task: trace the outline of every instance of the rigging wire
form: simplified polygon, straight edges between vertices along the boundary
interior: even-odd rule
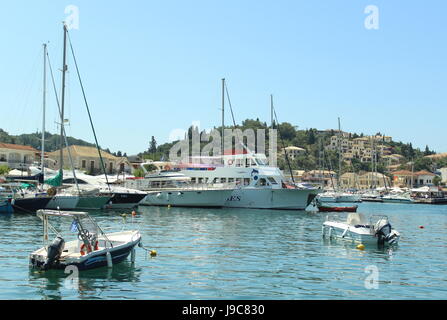
[[[85,104],[89,118],[92,129],[94,136],[101,163],[104,173],[109,191],[111,191],[110,184],[109,186],[108,178],[106,173],[106,169],[104,163],[99,146],[95,130],[93,124],[92,119],[89,108],[84,88],[80,74],[78,67],[76,58],[72,44],[70,35],[67,29],[67,33],[70,47],[73,59],[80,84]]]
[[[278,118],[276,114],[276,111],[273,105],[273,101],[271,107],[272,107],[275,118],[277,125],[278,132],[281,140],[281,143],[283,147],[285,154],[286,161],[289,169],[293,184],[295,185],[295,181],[293,175],[290,163],[288,156],[287,151],[285,148],[284,140],[283,139],[280,131]]]
[[[72,158],[70,149],[69,148],[68,140],[67,140],[65,128],[61,122],[61,125],[63,129],[63,133],[65,144],[66,145],[69,158],[73,171],[73,176],[78,193],[79,194],[80,194],[80,190],[78,184],[76,175]],[[47,49],[47,54],[48,64],[50,72],[53,88],[58,108],[59,113],[60,117],[62,114],[56,87],[53,73],[49,56],[48,50]],[[60,169],[63,170],[63,168]]]

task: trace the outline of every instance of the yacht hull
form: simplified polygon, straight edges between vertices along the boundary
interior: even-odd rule
[[[248,188],[235,189],[230,197],[225,201],[225,207],[246,208],[268,209],[291,210],[305,210],[317,195],[320,190],[314,189],[273,189],[269,188],[263,189],[246,187]]]
[[[61,210],[72,210],[76,209],[77,204],[79,200],[79,196],[74,196],[56,195],[50,200],[46,206],[46,209],[51,209],[56,210],[60,209]]]
[[[53,199],[50,197],[34,197],[36,198],[31,198],[15,199],[11,200],[11,204],[14,209],[14,213],[33,213],[40,209],[46,208],[47,204]]]
[[[119,193],[114,193],[104,206],[105,209],[128,209],[133,208],[139,205],[140,202],[145,198],[147,194],[137,193],[123,193],[117,192]]]
[[[232,189],[217,189],[215,190],[205,189],[203,190],[178,190],[149,192],[140,203],[140,205],[168,206],[167,205],[183,207],[224,207],[227,198],[230,197],[233,191]]]
[[[110,196],[80,196],[78,202],[75,209],[88,210],[102,209],[110,199]]]

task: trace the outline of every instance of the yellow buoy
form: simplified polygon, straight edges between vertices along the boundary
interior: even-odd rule
[[[359,246],[358,244],[356,248],[360,250],[364,250],[365,248],[366,247],[362,244],[359,244]]]
[[[150,256],[153,257],[155,257],[157,254],[156,250],[151,250],[150,252]]]

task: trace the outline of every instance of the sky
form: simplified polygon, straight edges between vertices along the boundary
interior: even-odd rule
[[[0,34],[2,41],[0,56],[0,128],[12,134],[30,133],[42,130],[42,43],[48,43],[48,49],[58,88],[61,84],[62,46],[62,20],[73,18],[70,33],[100,146],[133,155],[148,148],[151,136],[155,136],[159,144],[169,141],[171,134],[200,121],[200,129],[212,128],[221,124],[221,78],[226,79],[237,123],[249,118],[270,122],[270,93],[273,97],[279,122],[287,121],[302,129],[311,128],[325,129],[336,128],[338,116],[344,131],[368,134],[382,133],[422,149],[427,145],[438,152],[447,152],[446,125],[447,113],[447,65],[446,22],[447,2],[443,0],[416,1],[404,0],[323,0],[301,1],[264,0],[116,1],[65,1],[43,0],[29,1],[15,0],[0,2]],[[93,135],[71,57],[68,62],[66,117],[70,122],[66,129],[68,135],[93,142]],[[46,130],[57,134],[57,108],[51,82],[48,78]],[[365,20],[371,22],[372,12],[364,10],[371,4],[378,10],[373,29],[365,27]],[[226,117],[228,126],[232,116],[227,107]],[[78,9],[78,15],[68,10],[74,6]]]

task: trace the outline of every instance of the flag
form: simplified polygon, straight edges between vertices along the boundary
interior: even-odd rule
[[[77,223],[74,219],[71,225],[71,229],[70,227],[71,232],[76,233],[74,232],[78,232],[78,230]]]

